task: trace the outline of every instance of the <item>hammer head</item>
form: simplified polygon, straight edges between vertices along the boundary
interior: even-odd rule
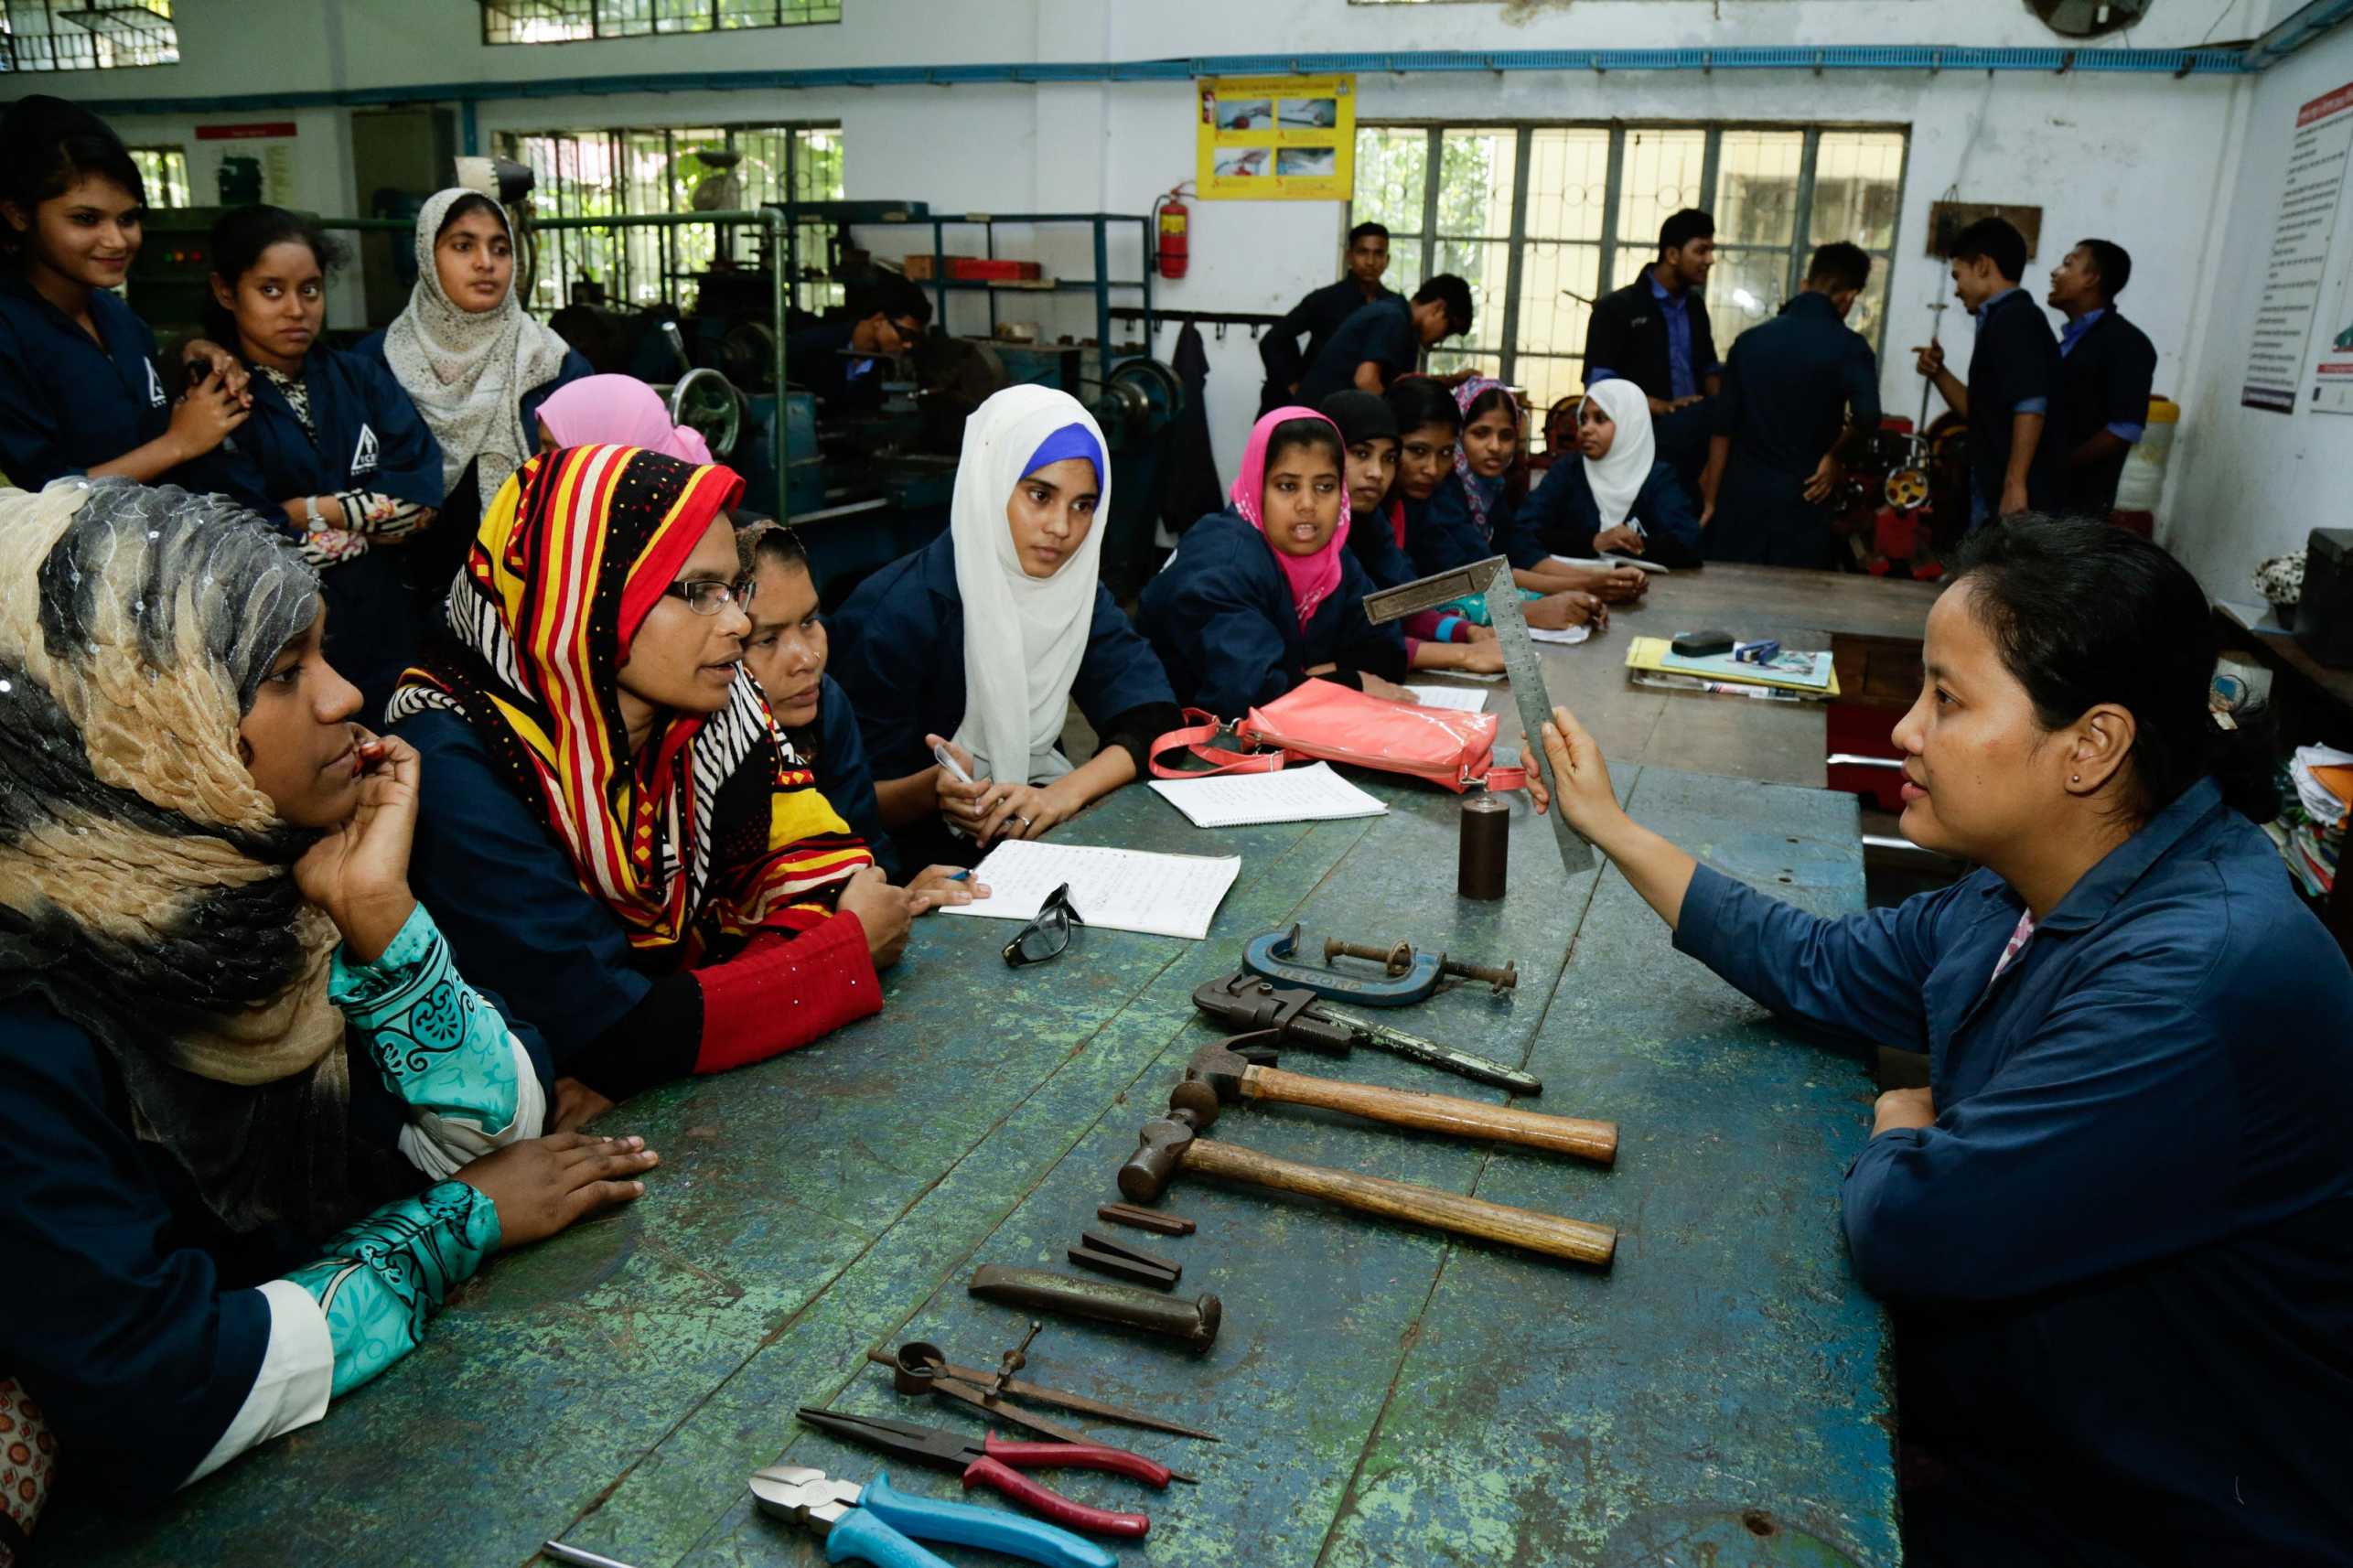
[[[1124,1197],[1142,1203],[1157,1200],[1181,1165],[1185,1154],[1197,1133],[1191,1117],[1179,1114],[1148,1121],[1140,1131],[1138,1147],[1119,1170],[1116,1182]]]
[[[1240,1045],[1240,1041],[1252,1036],[1235,1036],[1208,1044],[1197,1049],[1186,1067],[1185,1083],[1208,1085],[1221,1102],[1233,1103],[1241,1101],[1242,1076],[1252,1066],[1272,1066],[1277,1058],[1275,1049],[1269,1044]],[[1172,1093],[1171,1107],[1182,1107]]]

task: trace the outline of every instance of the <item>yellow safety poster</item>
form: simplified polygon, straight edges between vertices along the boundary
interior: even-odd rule
[[[1203,79],[1198,81],[1197,190],[1202,199],[1348,200],[1352,195],[1354,126],[1354,80],[1353,76]]]

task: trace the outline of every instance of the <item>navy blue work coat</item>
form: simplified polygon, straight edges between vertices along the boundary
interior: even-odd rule
[[[1542,553],[1591,558],[1595,536],[1603,530],[1599,509],[1580,456],[1565,455],[1552,464],[1544,478],[1518,510],[1518,528],[1533,537]],[[1646,537],[1642,558],[1671,567],[1693,565],[1700,560],[1701,528],[1690,497],[1670,463],[1657,462],[1637,495],[1628,518],[1639,524]]]
[[[160,437],[168,429],[170,396],[158,363],[154,334],[120,297],[106,290],[94,291],[89,307],[103,346],[21,278],[0,278],[0,472],[19,488],[36,491],[59,477],[82,474]]]
[[[381,359],[320,347],[305,356],[304,379],[317,435],[307,433],[283,394],[264,375],[252,376],[251,414],[220,447],[179,469],[177,479],[191,489],[223,492],[274,521],[285,521],[284,501],[356,489],[376,491],[435,509],[443,503],[442,450],[407,394]],[[362,722],[375,728],[400,674],[414,659],[420,632],[418,607],[403,576],[403,553],[431,539],[438,519],[424,532],[377,544],[365,553],[321,571],[329,661],[363,694]]]
[[[277,516],[285,499],[358,489],[380,492],[417,505],[438,508],[444,499],[442,450],[408,395],[381,360],[321,346],[306,354],[302,371],[317,435],[306,431],[285,397],[267,377],[256,373],[249,384],[253,404],[249,417],[219,448],[186,466],[181,482],[191,488],[220,491],[266,515]]]
[[[2045,423],[2026,475],[2028,506],[2038,511],[2056,510],[2062,502],[2065,456],[2072,437],[2060,392],[2060,359],[2055,337],[2038,305],[2022,289],[2014,285],[1979,309],[1968,379],[1969,455],[1973,495],[1982,521],[1997,517],[2012,448],[2015,415],[2042,413]]]
[[[1347,317],[1301,375],[1295,403],[1313,409],[1332,393],[1355,387],[1357,370],[1365,361],[1378,364],[1383,386],[1413,371],[1419,360],[1423,347],[1404,297],[1393,295],[1363,305]]]
[[[885,567],[863,583],[827,624],[833,635],[828,671],[851,699],[875,778],[897,779],[934,765],[925,734],[951,736],[964,718],[966,689],[962,604],[956,585],[953,534],[945,532],[923,548]],[[1169,677],[1109,592],[1099,584],[1087,648],[1073,682],[1070,696],[1105,746],[1112,744],[1120,727],[1113,721],[1136,710],[1174,704]]]
[[[1488,527],[1484,534],[1471,511],[1465,481],[1458,473],[1443,478],[1430,499],[1419,530],[1409,533],[1408,547],[1419,560],[1445,561],[1424,568],[1427,573],[1503,553],[1516,571],[1539,565],[1548,553],[1527,512],[1527,496],[1515,504],[1507,487],[1499,488],[1487,515]]]
[[[1310,292],[1260,338],[1259,351],[1266,374],[1260,414],[1298,400],[1292,387],[1304,381],[1306,371],[1315,364],[1332,338],[1355,312],[1370,303],[1387,300],[1403,303],[1405,296],[1381,285],[1370,299],[1352,275]],[[1303,349],[1298,339],[1304,332],[1306,341]]]
[[[1356,684],[1359,671],[1399,682],[1404,678],[1406,655],[1400,625],[1371,626],[1365,618],[1362,600],[1371,585],[1350,551],[1341,549],[1342,581],[1302,628],[1287,579],[1262,535],[1235,510],[1206,515],[1183,534],[1178,551],[1142,592],[1138,622],[1167,672],[1181,703],[1234,721],[1307,679],[1306,668],[1327,661],[1338,665],[1342,684]]]
[[[2296,896],[2272,846],[2208,780],[2197,782],[2075,884],[1998,980],[1991,978],[2024,906],[1990,871],[1893,908],[1821,919],[1703,867],[1686,892],[1675,943],[1766,1006],[1856,1039],[1928,1052],[1936,1123],[1870,1138],[1843,1183],[1844,1226],[1856,1273],[1896,1308],[1907,1352],[1902,1430],[1950,1466],[1974,1497],[1940,1562],[2342,1563],[2353,1520],[2344,1455],[2353,1377],[2353,976],[2335,942]]]

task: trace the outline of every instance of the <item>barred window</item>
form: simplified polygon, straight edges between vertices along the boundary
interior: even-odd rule
[[[500,134],[500,152],[536,170],[532,209],[542,217],[596,217],[753,209],[771,202],[843,199],[843,133],[824,123],[608,129],[556,129]],[[691,223],[678,226],[544,231],[526,306],[543,314],[569,303],[577,285],[594,283],[616,304],[694,306],[694,280],[722,262],[760,265],[764,231],[757,227]],[[811,311],[841,302],[841,287],[825,281],[827,228],[804,224],[794,237],[792,301]]]
[[[483,40],[490,44],[527,44],[840,23],[842,0],[481,0]]]
[[[0,0],[0,70],[39,71],[138,67],[177,63],[179,53],[171,0],[111,0],[102,5],[91,0]]]
[[[134,147],[126,149],[141,174],[145,191],[146,204],[151,208],[185,208],[191,205],[188,167],[185,152],[177,147]]]
[[[1359,125],[1351,223],[1377,220],[1391,229],[1391,285],[1410,295],[1425,277],[1453,272],[1470,284],[1476,304],[1472,335],[1431,351],[1433,371],[1469,368],[1524,388],[1538,413],[1583,390],[1583,348],[1592,304],[1605,293],[1632,283],[1656,257],[1660,223],[1682,207],[1705,208],[1715,217],[1717,256],[1706,296],[1720,353],[1746,328],[1771,317],[1797,290],[1815,246],[1848,239],[1873,255],[1873,274],[1848,323],[1883,350],[1885,305],[1908,137],[1897,127],[1513,124],[1467,126],[1374,124]]]

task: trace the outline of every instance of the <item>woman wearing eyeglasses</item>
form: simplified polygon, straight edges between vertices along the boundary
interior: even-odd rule
[[[390,707],[395,731],[420,751],[425,781],[411,880],[470,972],[542,1030],[557,1069],[557,1123],[568,1130],[613,1101],[675,1076],[728,1069],[790,1049],[881,1007],[876,971],[897,961],[921,896],[893,886],[777,735],[757,685],[742,665],[750,594],[725,512],[743,489],[735,473],[630,447],[594,445],[535,457],[509,480],[489,508],[453,593],[452,636],[404,676]]]

